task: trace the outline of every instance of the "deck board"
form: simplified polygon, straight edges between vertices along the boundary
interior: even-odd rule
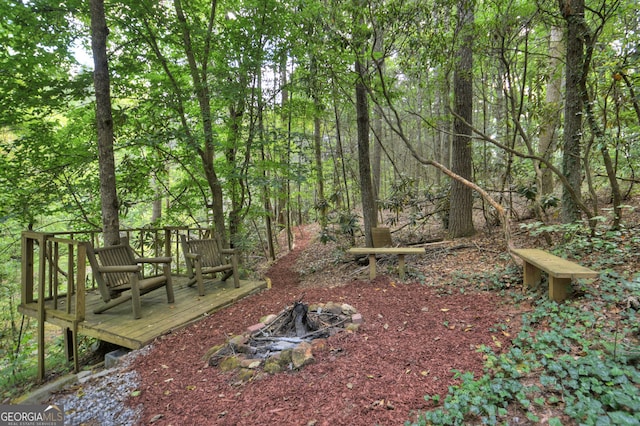
[[[240,288],[235,288],[231,279],[226,282],[205,281],[206,295],[198,296],[197,286],[187,287],[185,277],[173,277],[175,300],[174,304],[167,304],[165,288],[158,289],[141,297],[142,319],[133,319],[131,302],[129,301],[99,314],[94,314],[93,309],[102,303],[98,290],[86,293],[86,319],[78,325],[78,334],[92,337],[132,349],[139,349],[160,336],[179,329],[192,322],[233,303],[261,289],[267,288],[267,283],[263,281],[250,281],[240,280]],[[19,310],[26,315],[37,316],[37,304],[20,305]],[[51,317],[46,321],[63,327],[67,324],[62,320]],[[47,303],[48,309],[53,307],[53,301]]]

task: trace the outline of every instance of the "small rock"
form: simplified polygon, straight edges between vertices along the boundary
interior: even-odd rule
[[[265,324],[261,322],[259,323],[258,323],[248,327],[247,330],[249,333],[253,333],[258,331],[265,327]]]
[[[327,340],[323,338],[317,338],[319,339],[314,339],[311,343],[313,353],[314,352],[324,350],[327,346]]]
[[[351,319],[352,323],[357,324],[361,324],[365,321],[360,313],[354,313],[353,315],[352,313]]]
[[[330,313],[335,314],[333,315],[338,315],[342,313],[342,305],[339,305],[333,302],[327,302],[323,310]]]
[[[239,367],[240,363],[240,359],[236,356],[229,356],[225,358],[218,364],[218,366],[221,371],[230,371],[235,369]]]
[[[278,316],[274,314],[270,314],[261,318],[259,323],[261,323],[265,325],[267,325],[273,322],[277,317]]]
[[[346,303],[343,303],[341,307],[342,311],[345,315],[349,315],[356,314],[357,312],[357,310],[352,306]]]
[[[345,328],[346,331],[351,332],[357,332],[359,328],[360,324],[354,323],[349,323]]]
[[[233,347],[245,344],[249,341],[248,340],[247,336],[243,335],[236,335],[229,340],[229,344]]]
[[[312,346],[307,342],[302,342],[293,349],[291,353],[291,357],[294,369],[298,369],[315,361],[312,351]]]
[[[226,345],[220,344],[222,345],[217,345],[212,347],[207,351],[203,357],[204,360],[208,360],[222,350],[225,346]]]

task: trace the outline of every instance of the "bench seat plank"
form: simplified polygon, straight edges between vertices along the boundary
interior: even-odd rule
[[[570,261],[551,254],[541,249],[512,249],[512,252],[525,261],[546,272],[553,275],[558,278],[593,278],[598,277],[599,273]]]
[[[547,272],[549,276],[549,298],[558,302],[565,300],[570,292],[572,279],[581,278],[596,278],[600,273],[570,261],[551,254],[541,249],[511,249],[512,253],[521,258],[524,262],[523,270],[524,274],[523,280],[526,287],[532,287],[538,285],[541,280],[541,271]]]

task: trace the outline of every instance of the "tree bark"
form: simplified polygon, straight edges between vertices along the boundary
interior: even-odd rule
[[[382,115],[379,104],[374,107],[374,142],[372,161],[372,173],[373,197],[377,203],[380,199],[381,181],[382,141],[383,136]],[[383,43],[383,30],[377,27],[376,26],[374,46],[374,52],[381,56],[378,62],[378,66],[384,72]]]
[[[316,173],[317,185],[317,194],[316,207],[319,213],[321,230],[325,231],[328,224],[327,214],[328,210],[327,200],[325,199],[324,180],[322,153],[321,115],[323,107],[320,97],[320,90],[318,78],[318,72],[317,61],[314,56],[311,60],[311,83],[312,97],[314,104],[314,115],[313,119],[314,125],[314,152]]]
[[[457,52],[458,61],[454,73],[454,109],[457,116],[454,120],[454,129],[455,133],[452,152],[452,172],[470,182],[472,178],[472,155],[471,138],[472,132],[469,123],[472,123],[472,91],[473,59],[472,53],[473,35],[473,22],[474,18],[472,2],[463,0],[458,4],[459,24],[458,23],[459,33],[463,34],[461,44]],[[473,196],[471,188],[457,180],[453,180],[451,185],[448,235],[451,239],[475,234],[473,222]]]
[[[584,0],[559,0],[562,15],[566,22],[567,33],[566,50],[566,67],[565,106],[562,171],[577,196],[581,199],[582,170],[581,165],[582,117],[583,111],[583,100],[582,87],[584,52],[583,30],[584,18]],[[565,186],[562,196],[561,218],[564,223],[570,223],[580,219],[581,215],[576,202]]]
[[[207,207],[212,209],[215,231],[225,247],[229,245],[226,233],[222,185],[217,175],[214,164],[215,153],[210,101],[210,92],[207,69],[208,61],[208,48],[200,66],[203,68],[200,69],[196,59],[191,40],[191,34],[187,19],[184,13],[181,0],[174,0],[173,4],[182,34],[184,52],[186,56],[195,93],[199,104],[201,123],[203,130],[203,142],[202,146],[194,144],[201,159],[204,171],[212,195],[211,204]],[[209,32],[211,37],[212,29],[216,14],[217,0],[212,0],[209,18]],[[211,39],[207,39],[206,44],[208,45]]]
[[[115,164],[113,144],[114,135],[110,93],[110,80],[106,44],[108,33],[103,0],[90,0],[91,24],[91,38],[94,63],[94,85],[96,100],[96,118],[97,130],[101,204],[104,246],[120,244],[119,229],[119,203],[116,188]]]
[[[357,76],[357,80],[355,89],[356,95],[357,135],[359,173],[365,237],[365,246],[372,247],[373,243],[371,232],[372,228],[377,226],[377,220],[376,209],[371,176],[369,130],[369,110],[366,86],[362,80],[365,74],[363,66],[358,59],[355,65]]]
[[[561,91],[562,87],[562,79],[559,70],[561,66],[562,46],[562,29],[558,27],[554,26],[550,29],[549,42],[549,48],[548,79],[546,93],[544,117],[540,131],[538,152],[540,156],[550,160],[557,144],[557,131],[560,123],[562,95]],[[541,173],[538,193],[542,196],[551,194],[553,191],[553,174],[549,169],[538,163]]]

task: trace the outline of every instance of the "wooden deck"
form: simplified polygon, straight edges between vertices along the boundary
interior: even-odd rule
[[[124,303],[100,314],[93,314],[94,308],[103,303],[97,290],[86,293],[86,316],[84,321],[78,323],[78,334],[92,337],[132,349],[141,348],[160,336],[182,328],[186,325],[260,290],[267,288],[267,281],[240,281],[240,288],[235,288],[232,279],[225,282],[205,281],[206,295],[198,296],[197,286],[187,287],[185,277],[173,276],[175,299],[174,304],[167,304],[165,288],[158,289],[141,297],[142,319],[133,319],[131,302]],[[20,304],[19,310],[22,314],[38,318],[37,303]],[[44,321],[64,328],[69,327],[69,322],[50,314]],[[53,300],[47,301],[46,313],[54,313]],[[64,309],[65,298],[59,298],[58,309]]]

